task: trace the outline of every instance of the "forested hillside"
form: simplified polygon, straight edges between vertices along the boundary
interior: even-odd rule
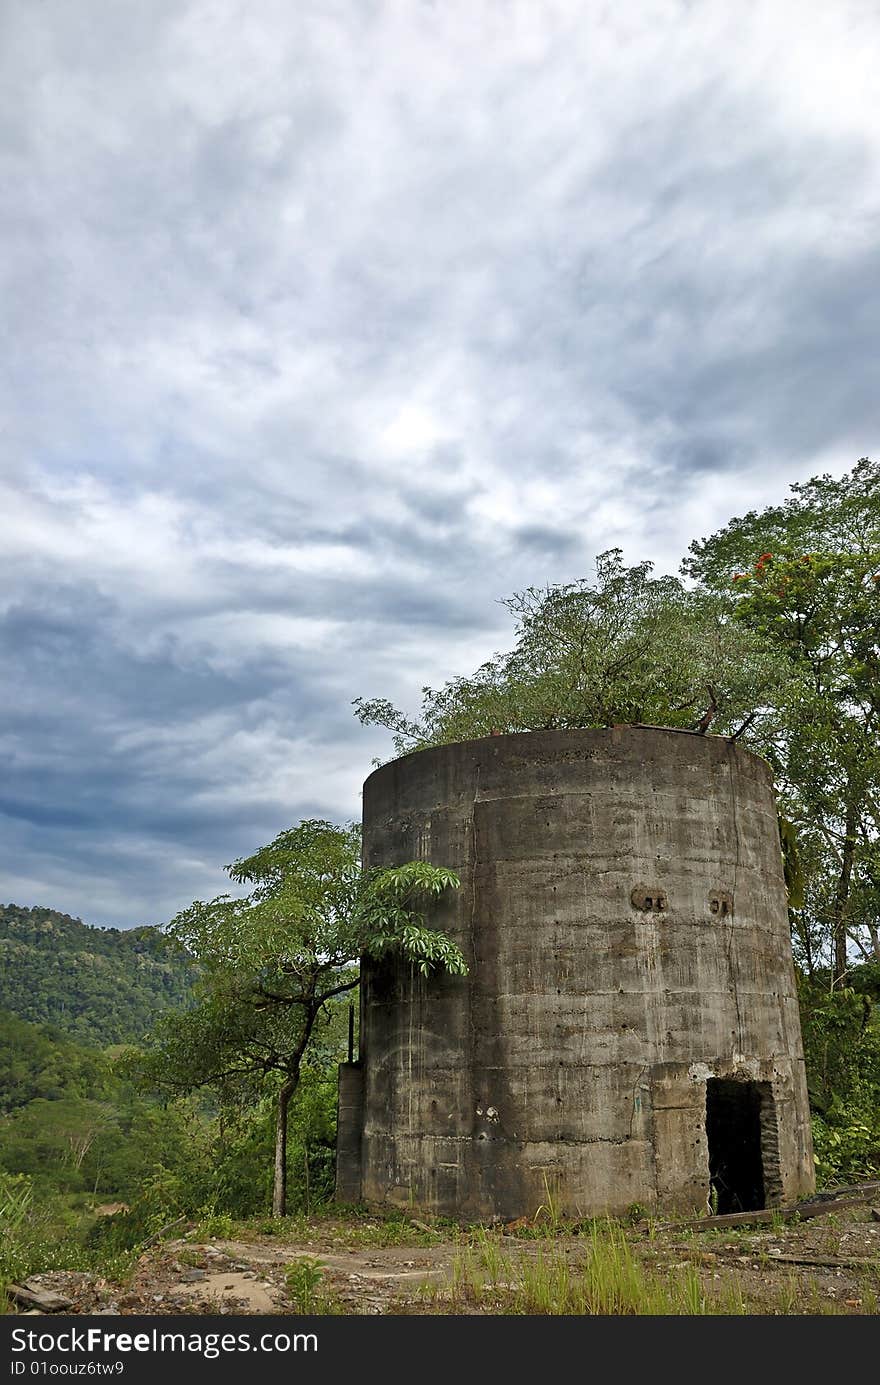
[[[103,1053],[77,1044],[58,1031],[45,1026],[37,1026],[0,1008],[0,1116],[5,1115],[35,1100],[55,1100],[64,1097],[91,1097],[105,1094],[108,1082],[109,1062]]]
[[[0,1008],[32,1023],[49,1025],[81,1043],[100,1045],[137,1041],[152,1028],[162,1012],[187,1005],[193,982],[193,968],[186,958],[156,927],[140,927],[125,931],[90,927],[80,920],[48,908],[25,908],[11,904],[0,907]]]
[[[63,1205],[69,1212],[84,1193],[96,1198],[111,1196],[136,1197],[159,1169],[172,1169],[190,1178],[204,1151],[195,1149],[200,1136],[204,1142],[203,1122],[180,1106],[172,1110],[137,1094],[105,1053],[80,1045],[55,1030],[32,1024],[0,1010],[0,1192],[5,1176],[32,1178],[45,1210],[54,1196],[69,1199]]]

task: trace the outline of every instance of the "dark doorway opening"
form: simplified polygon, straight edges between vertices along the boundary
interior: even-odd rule
[[[765,1208],[765,1193],[761,1138],[762,1122],[762,1084],[746,1081],[712,1078],[707,1081],[706,1110],[706,1128],[709,1156],[709,1175],[713,1209],[719,1214],[757,1210]]]

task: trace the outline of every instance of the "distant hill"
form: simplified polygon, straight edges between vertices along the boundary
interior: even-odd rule
[[[157,928],[144,926],[127,930],[91,927],[80,920],[48,908],[26,908],[11,904],[0,907],[0,1008],[32,1024],[47,1024],[83,1044],[102,1046],[137,1041],[152,1028],[162,1011],[187,1005],[190,997],[196,969]]]

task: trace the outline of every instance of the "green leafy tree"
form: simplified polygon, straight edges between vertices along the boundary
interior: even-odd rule
[[[339,1001],[326,1023],[320,1020],[302,1065],[298,1087],[289,1105],[287,1145],[287,1206],[307,1213],[332,1196],[334,1185],[338,1061],[345,1051],[348,1005]],[[238,1105],[223,1104],[214,1126],[209,1158],[211,1190],[209,1199],[216,1211],[244,1217],[264,1213],[272,1199],[276,1108],[275,1093],[270,1082],[255,1085],[253,1103]]]
[[[384,698],[357,699],[354,704],[359,720],[391,729],[397,753],[496,733],[611,726],[617,723],[645,723],[738,735],[760,718],[765,707],[773,703],[786,672],[776,653],[758,631],[732,619],[729,600],[712,592],[688,590],[676,576],[653,577],[649,561],[627,568],[618,548],[598,555],[595,579],[521,591],[502,603],[516,619],[514,647],[484,663],[472,676],[452,679],[439,689],[424,688],[421,717],[411,720]]]
[[[288,1113],[317,1024],[334,1000],[359,985],[357,962],[364,953],[378,954],[392,949],[426,974],[437,966],[457,975],[467,971],[460,949],[443,934],[425,926],[424,903],[459,883],[453,872],[417,861],[392,869],[361,871],[359,828],[335,826],[323,820],[308,820],[282,833],[267,846],[227,868],[232,881],[251,887],[243,897],[220,896],[209,903],[195,902],[173,919],[168,931],[202,968],[201,1001],[196,1007],[161,1024],[149,1052],[130,1061],[130,1069],[154,1087],[178,1094],[209,1085],[227,1102],[247,1102],[272,1084],[275,1096],[273,1215],[283,1216],[286,1210]]]
[[[879,465],[863,458],[851,473],[837,480],[825,475],[792,487],[792,497],[783,504],[733,520],[714,536],[693,544],[684,569],[714,596],[727,597],[738,621],[770,644],[784,659],[790,672],[774,715],[753,729],[752,740],[774,765],[783,812],[796,828],[805,869],[805,900],[795,919],[802,961],[811,972],[830,954],[833,985],[843,986],[850,966],[850,948],[864,959],[880,959],[880,849],[880,475]]]

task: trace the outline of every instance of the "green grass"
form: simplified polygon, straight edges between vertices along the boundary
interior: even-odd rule
[[[383,1212],[359,1206],[346,1206],[337,1204],[314,1210],[308,1215],[296,1213],[282,1219],[254,1218],[233,1222],[220,1238],[247,1240],[267,1236],[275,1238],[282,1244],[294,1242],[310,1244],[317,1242],[350,1249],[419,1246],[429,1246],[456,1239],[462,1234],[459,1225],[451,1220],[429,1217],[414,1220],[402,1211],[394,1210]],[[202,1234],[202,1225],[192,1235]]]
[[[740,1286],[736,1283],[710,1295],[703,1290],[697,1268],[691,1265],[665,1273],[645,1267],[634,1253],[622,1227],[610,1221],[594,1222],[577,1248],[568,1252],[556,1244],[540,1245],[533,1254],[525,1250],[510,1253],[486,1233],[460,1252],[455,1261],[449,1304],[451,1311],[471,1311],[520,1315],[740,1315],[748,1312]]]
[[[192,1233],[193,1239],[218,1239],[229,1240],[237,1238],[241,1223],[227,1214],[216,1214],[212,1213],[197,1221]]]
[[[182,1263],[200,1263],[197,1243],[207,1239],[253,1241],[272,1236],[281,1248],[289,1245],[305,1251],[285,1271],[293,1310],[305,1314],[350,1312],[332,1291],[320,1258],[323,1252],[406,1247],[452,1246],[452,1283],[423,1287],[424,1306],[432,1313],[571,1315],[649,1315],[836,1314],[848,1310],[795,1273],[757,1299],[746,1298],[738,1273],[721,1263],[714,1274],[715,1250],[735,1249],[769,1270],[774,1261],[767,1247],[767,1233],[756,1234],[752,1228],[694,1230],[683,1225],[670,1240],[634,1207],[627,1218],[571,1221],[562,1217],[549,1191],[536,1215],[513,1226],[467,1226],[423,1213],[424,1221],[401,1209],[330,1206],[280,1220],[258,1217],[238,1220],[206,1210],[185,1235],[193,1249],[180,1246],[174,1251]],[[63,1199],[36,1199],[30,1179],[8,1175],[0,1179],[0,1305],[3,1283],[24,1279],[36,1272],[56,1269],[96,1273],[123,1283],[131,1275],[145,1238],[155,1231],[154,1221],[128,1214],[96,1219],[92,1210]],[[873,1269],[859,1276],[860,1311],[876,1314],[880,1278]],[[839,1253],[844,1224],[832,1218],[815,1239],[826,1252]]]

